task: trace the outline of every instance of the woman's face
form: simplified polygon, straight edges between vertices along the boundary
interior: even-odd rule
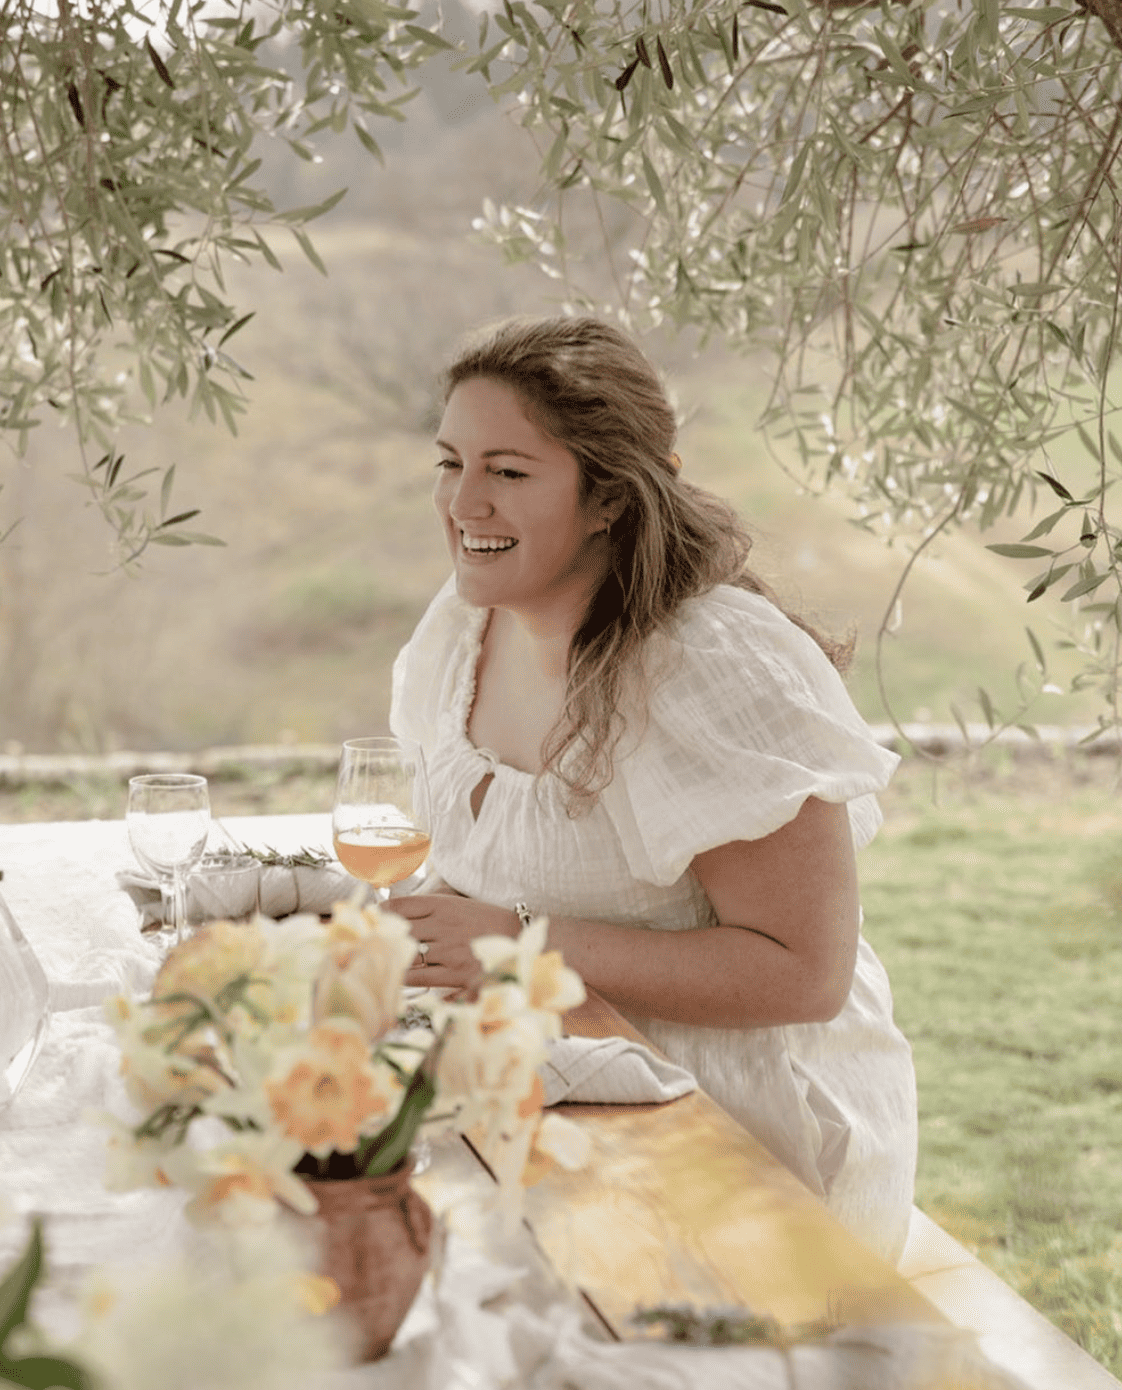
[[[434,498],[455,567],[459,595],[474,606],[506,608],[556,630],[559,620],[577,625],[609,565],[605,511],[581,500],[578,462],[566,448],[542,432],[527,415],[518,394],[505,384],[488,378],[473,378],[456,385],[448,401],[437,436],[441,457]]]

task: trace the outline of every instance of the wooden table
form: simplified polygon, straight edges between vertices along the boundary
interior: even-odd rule
[[[792,1324],[826,1319],[835,1323],[946,1322],[942,1315],[891,1268],[847,1232],[815,1197],[714,1101],[700,1090],[665,1105],[562,1105],[556,1109],[581,1126],[593,1144],[589,1164],[574,1172],[555,1168],[525,1194],[525,1220],[556,1274],[579,1290],[611,1336],[624,1341],[646,1335],[630,1318],[639,1307],[670,1303],[702,1307],[736,1306]],[[431,1170],[415,1181],[438,1211],[474,1187],[483,1190],[490,1180],[467,1145],[441,1148]],[[565,1018],[568,1033],[589,1037],[627,1036],[650,1045],[605,1001],[595,995]]]
[[[564,1105],[556,1109],[581,1125],[593,1143],[590,1164],[575,1173],[555,1169],[526,1193],[525,1219],[552,1269],[581,1294],[608,1334],[619,1341],[640,1339],[645,1332],[630,1319],[638,1307],[669,1303],[745,1307],[789,1325],[821,1319],[852,1324],[933,1322],[977,1334],[986,1353],[1035,1390],[1120,1390],[1118,1381],[919,1211],[913,1211],[913,1233],[898,1272],[864,1247],[781,1164],[701,1090],[667,1104],[644,1106]],[[432,1172],[417,1182],[436,1209],[467,1191],[484,1192],[491,1181],[467,1144],[446,1148]],[[588,1037],[625,1036],[652,1046],[604,1000],[592,994],[587,1003],[565,1017],[568,1033]]]

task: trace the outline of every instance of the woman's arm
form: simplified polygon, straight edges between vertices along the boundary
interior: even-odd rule
[[[714,1027],[746,1028],[828,1020],[842,1008],[850,988],[857,946],[859,915],[854,855],[846,807],[808,798],[793,820],[762,840],[733,842],[698,855],[690,865],[716,912],[718,927],[669,931],[559,917],[551,918],[548,943],[594,989],[622,1011],[665,1020]],[[396,899],[386,905],[410,919],[414,936],[430,943],[428,965],[409,971],[408,984],[462,987],[479,971],[469,948],[472,937],[483,934],[518,934],[518,918],[510,911],[467,899],[427,895]]]

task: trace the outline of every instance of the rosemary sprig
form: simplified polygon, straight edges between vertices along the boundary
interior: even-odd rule
[[[742,1308],[698,1310],[688,1305],[663,1305],[638,1309],[632,1316],[632,1321],[641,1326],[663,1325],[665,1340],[696,1345],[720,1346],[735,1345],[762,1345],[784,1350],[797,1344],[823,1340],[838,1330],[839,1324],[823,1319],[804,1323],[785,1325],[769,1314],[758,1315]]]
[[[247,846],[235,849],[224,848],[211,852],[212,857],[227,857],[231,858],[247,855],[255,859],[264,867],[282,867],[291,869],[299,867],[316,868],[324,868],[334,863],[334,857],[322,850],[304,847],[293,853],[283,853],[268,845],[261,850]]]

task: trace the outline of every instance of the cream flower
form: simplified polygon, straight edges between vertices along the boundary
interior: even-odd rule
[[[584,985],[578,973],[565,966],[560,951],[544,951],[548,927],[547,917],[537,917],[531,921],[518,938],[492,936],[476,938],[471,948],[487,972],[512,975],[524,991],[530,1008],[557,1016],[555,1021],[546,1023],[550,1036],[560,1036],[560,1014],[582,1003],[586,996]]]
[[[376,1132],[391,1119],[401,1095],[400,1085],[390,1067],[371,1064],[367,1044],[358,1025],[348,1019],[334,1019],[312,1028],[305,1043],[287,1053],[277,1078],[264,1084],[273,1115],[286,1135],[298,1141],[307,1151],[324,1158],[334,1150],[346,1153],[356,1150],[363,1134]]]
[[[530,1093],[537,1068],[546,1057],[546,1043],[538,1019],[527,1009],[524,993],[515,984],[485,986],[475,1004],[456,1006],[437,1070],[438,1095],[459,1108],[458,1124],[470,1125],[484,1119],[491,1131],[498,1131],[515,1124],[521,1100]]]
[[[209,1030],[195,1030],[171,1053],[162,1044],[163,1027],[153,1024],[149,1013],[143,1011],[127,996],[119,995],[106,1002],[105,1015],[117,1033],[122,1051],[120,1069],[129,1098],[141,1111],[150,1112],[163,1105],[196,1106],[232,1084],[229,1060],[220,1040]]]
[[[274,1023],[281,1026],[304,1027],[310,1018],[311,1000],[310,981],[314,979],[323,954],[327,931],[317,916],[303,914],[270,924],[266,937],[266,949],[257,967],[257,973],[270,984],[269,998],[254,997],[255,1002],[260,1002]]]
[[[566,1169],[573,1170],[584,1167],[591,1155],[591,1140],[583,1128],[565,1117],[552,1113],[543,1115],[535,1133],[531,1158],[546,1158]]]
[[[302,1145],[273,1135],[244,1132],[213,1148],[197,1150],[182,1145],[168,1154],[165,1165],[168,1178],[196,1195],[185,1209],[190,1220],[206,1225],[217,1223],[229,1226],[256,1225],[273,1220],[280,1200],[304,1215],[314,1213],[318,1205],[309,1189],[291,1170],[302,1154]]]
[[[403,947],[381,936],[371,936],[354,945],[334,947],[325,958],[315,982],[312,1009],[313,1019],[317,1022],[334,1017],[350,1018],[357,1022],[370,1043],[379,1040],[395,1025],[400,1007],[400,987],[405,970],[415,954],[415,944],[410,937]]]
[[[174,995],[195,996],[213,1005],[225,988],[243,977],[252,978],[266,951],[266,940],[259,921],[241,925],[219,920],[209,924],[178,945],[164,962],[153,985],[152,998],[154,1005]],[[162,1004],[161,1015],[186,1013],[192,1008],[188,1001]],[[247,997],[255,1004],[253,996],[268,991],[264,984],[253,984],[247,990]]]
[[[350,1346],[346,1324],[334,1317],[315,1316],[333,1295],[299,1267],[303,1255],[288,1238],[281,1222],[254,1233],[255,1259],[240,1259],[243,1231],[233,1239],[227,1231],[192,1243],[191,1254],[97,1272],[87,1281],[81,1301],[84,1322],[72,1346],[75,1356],[97,1376],[97,1383],[118,1390],[148,1390],[189,1385],[193,1390],[306,1390],[311,1386],[336,1385],[336,1375],[346,1376]]]
[[[133,1129],[108,1112],[95,1112],[88,1116],[89,1120],[98,1122],[109,1129],[103,1178],[105,1187],[111,1191],[129,1191],[145,1187],[172,1186],[173,1182],[163,1167],[175,1140],[137,1139]]]

